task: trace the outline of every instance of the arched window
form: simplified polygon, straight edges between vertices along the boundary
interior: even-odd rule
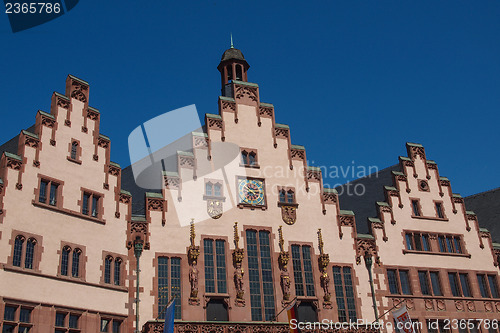
[[[120,285],[120,279],[121,265],[122,261],[121,258],[117,258],[115,259],[114,274],[114,284],[116,285]]]
[[[248,152],[244,150],[241,153],[242,164],[245,165],[249,164],[248,163]]]
[[[232,81],[233,80],[233,76],[232,65],[228,65],[226,68],[227,72],[227,79],[228,83]]]
[[[34,252],[35,250],[36,240],[32,238],[31,238],[27,240],[26,248],[25,267],[25,268],[32,269],[33,267]]]
[[[72,249],[69,246],[65,246],[62,251],[61,258],[61,275],[66,276],[68,275],[69,255]]]
[[[208,196],[212,196],[213,194],[212,190],[212,186],[213,186],[211,182],[207,182],[205,186],[206,186],[206,195]]]
[[[279,200],[281,203],[285,203],[286,201],[286,199],[285,190],[281,190],[279,193]]]
[[[221,192],[221,184],[217,183],[214,186],[214,196],[219,197],[222,195]]]
[[[292,190],[289,190],[287,193],[287,202],[289,203],[293,203],[295,202],[295,198],[294,193]]]
[[[75,159],[77,159],[77,155],[78,143],[77,141],[73,141],[71,147],[71,159],[77,160]]]
[[[25,238],[23,236],[19,235],[18,235],[15,240],[13,258],[13,266],[21,267],[22,254],[22,251]]]
[[[256,164],[256,156],[255,152],[251,152],[248,156],[248,164],[252,166]]]
[[[107,256],[105,260],[104,275],[104,282],[109,284],[110,282],[111,284],[111,264],[113,260],[114,259],[110,256]]]
[[[236,80],[240,80],[241,82],[242,78],[242,66],[240,65],[236,65]]]
[[[80,271],[80,260],[81,250],[77,248],[75,250],[74,248],[72,259],[72,276],[75,277],[79,277]]]

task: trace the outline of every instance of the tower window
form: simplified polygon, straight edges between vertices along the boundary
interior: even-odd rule
[[[240,80],[241,82],[242,78],[242,66],[238,64],[236,64],[236,80]]]
[[[227,82],[231,82],[233,79],[233,73],[232,66],[231,64],[227,66],[226,65],[227,75]]]

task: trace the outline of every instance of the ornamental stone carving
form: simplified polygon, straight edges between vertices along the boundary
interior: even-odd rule
[[[248,87],[239,85],[235,85],[235,98],[238,99],[248,98],[254,102],[256,102],[258,98],[257,97],[257,88],[253,87]]]
[[[242,267],[242,262],[244,258],[244,249],[239,248],[238,222],[235,222],[233,229],[234,231],[234,239],[235,249],[232,253],[233,260],[233,264],[235,271],[233,276],[235,287],[237,293],[235,303],[236,306],[241,307],[245,306],[244,293],[244,285],[243,281],[244,275],[244,271]]]
[[[296,221],[296,212],[297,208],[295,205],[291,205],[283,204],[282,206],[281,204],[282,219],[285,223],[289,225],[293,225]]]
[[[188,248],[188,261],[190,266],[189,271],[190,292],[189,303],[191,305],[200,305],[200,300],[198,296],[198,277],[197,260],[199,256],[200,252],[199,246],[195,246],[195,234],[194,219],[191,220],[190,227],[190,245]]]
[[[88,99],[88,91],[89,87],[76,80],[72,80],[71,87],[71,97],[76,99],[84,103],[86,103]]]

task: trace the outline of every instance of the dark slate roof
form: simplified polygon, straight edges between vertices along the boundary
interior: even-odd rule
[[[221,62],[232,59],[242,60],[245,61],[245,59],[243,55],[241,50],[234,48],[228,48],[223,54],[221,58]]]
[[[369,229],[367,221],[369,217],[377,217],[376,202],[381,202],[385,201],[384,186],[393,186],[392,175],[392,171],[399,171],[399,163],[364,177],[355,180],[343,185],[335,187],[339,194],[340,209],[350,210],[354,211],[357,230],[358,233],[369,233]],[[355,193],[362,194],[363,195],[356,195]]]
[[[466,209],[474,212],[477,216],[480,226],[486,228],[490,231],[493,241],[500,241],[500,188],[496,188],[488,191],[472,195],[464,198]]]

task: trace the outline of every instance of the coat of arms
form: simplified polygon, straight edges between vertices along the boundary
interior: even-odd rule
[[[207,199],[207,212],[211,218],[216,219],[220,218],[222,216],[223,208],[223,204],[221,200],[213,199]]]
[[[293,225],[295,223],[296,219],[296,209],[298,209],[294,206],[288,205],[282,205],[281,208],[282,214],[282,218],[285,223],[289,225]]]

